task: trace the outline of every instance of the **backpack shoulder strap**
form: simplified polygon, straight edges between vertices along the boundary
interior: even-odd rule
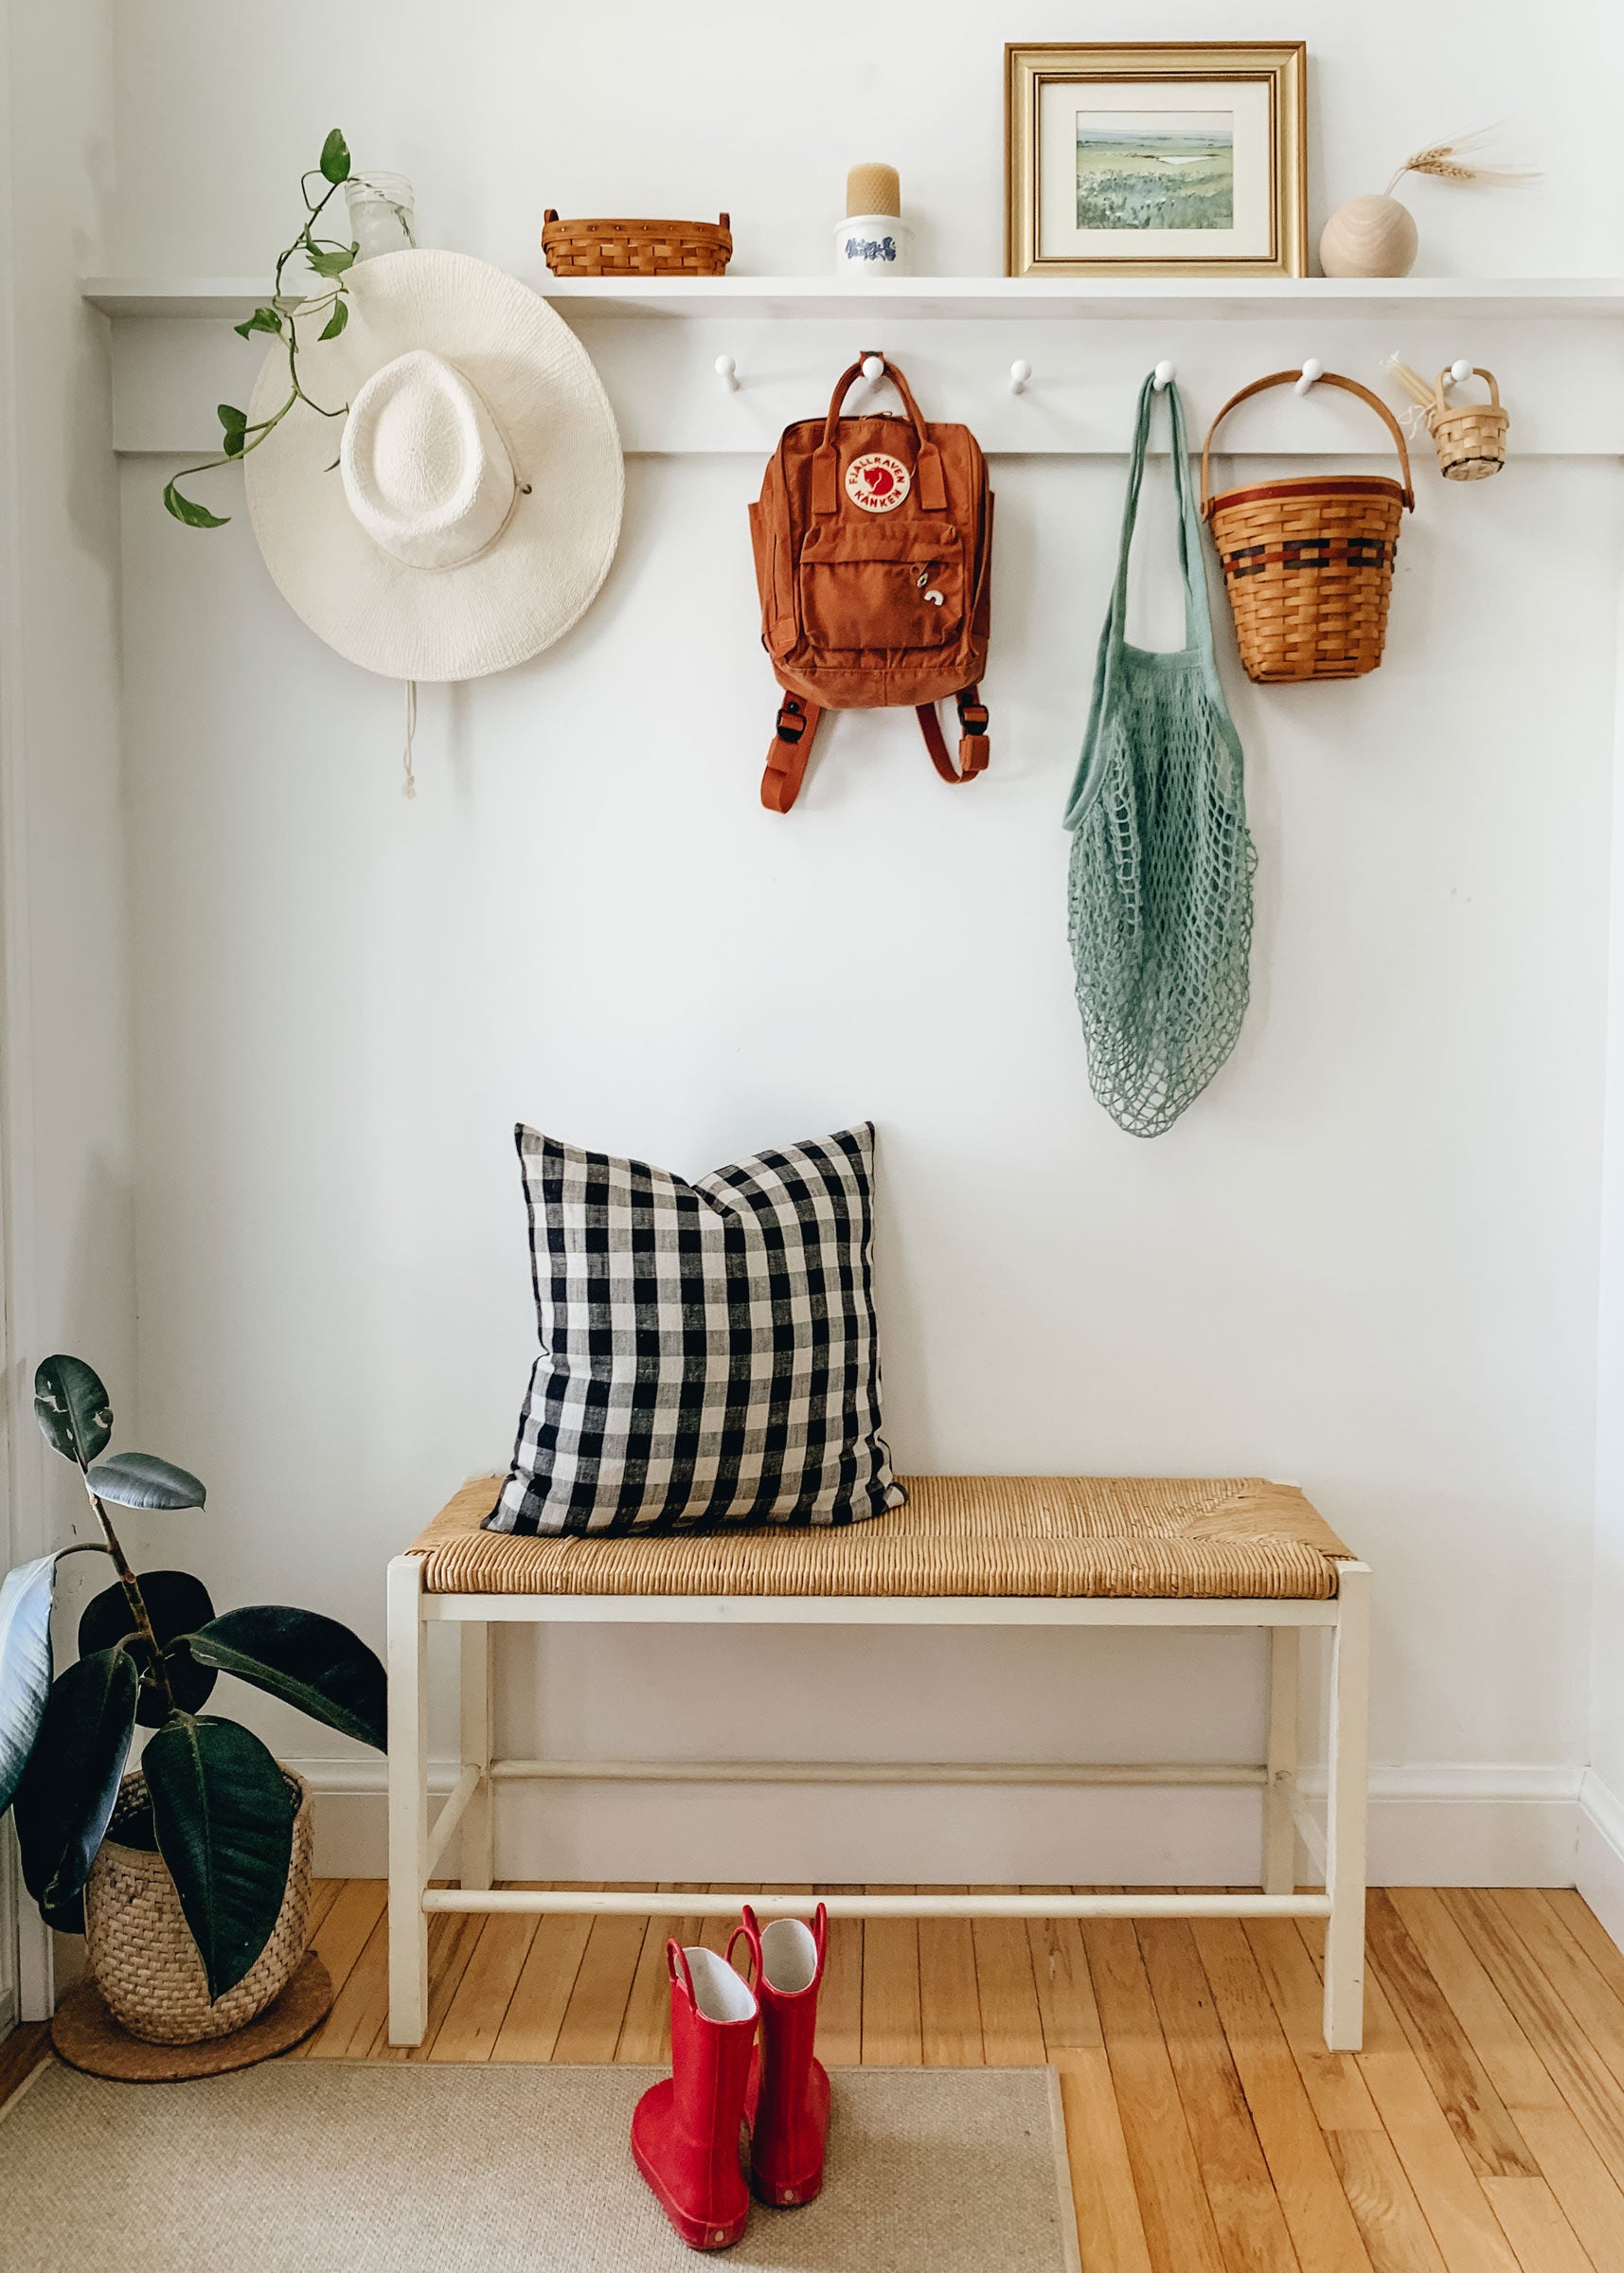
[[[934,703],[915,706],[926,748],[939,776],[950,784],[970,781],[986,770],[990,759],[989,712],[978,697],[978,689],[973,685],[955,696],[960,729],[957,767],[949,752]]]
[[[778,709],[774,742],[770,745],[761,785],[761,804],[769,811],[786,814],[797,798],[823,710],[822,707],[795,694],[786,694]]]

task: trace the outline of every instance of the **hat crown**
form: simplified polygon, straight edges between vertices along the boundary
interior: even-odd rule
[[[487,404],[465,373],[431,350],[414,349],[379,367],[357,392],[348,410],[339,464],[349,507],[375,545],[406,566],[441,570],[464,565],[484,551],[501,532],[512,510],[518,486],[506,443]]]

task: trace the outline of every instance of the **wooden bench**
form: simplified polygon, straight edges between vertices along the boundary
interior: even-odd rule
[[[524,1780],[1223,1785],[1259,1788],[1264,1824],[1258,1893],[843,1895],[826,1897],[830,1914],[852,1916],[1294,1916],[1326,1920],[1325,2036],[1331,2049],[1358,2049],[1362,2039],[1369,1574],[1294,1487],[1261,1480],[949,1477],[907,1478],[908,1506],[855,1527],[598,1539],[522,1537],[482,1530],[498,1479],[471,1482],[388,1569],[390,2043],[415,2046],[424,2035],[428,1985],[427,1917],[448,1911],[665,1913],[669,1894],[493,1888],[493,1788]],[[491,1630],[507,1621],[1264,1628],[1271,1638],[1265,1758],[1237,1763],[807,1763],[506,1759],[493,1755]],[[1300,1636],[1308,1628],[1330,1635],[1324,1893],[1295,1891]],[[444,1620],[461,1628],[461,1768],[430,1831],[424,1667],[428,1626]],[[682,1896],[684,1913],[736,1915],[741,1896],[722,1891]],[[460,1885],[429,1883],[460,1829]],[[795,1909],[800,1897],[751,1896],[761,1914]]]

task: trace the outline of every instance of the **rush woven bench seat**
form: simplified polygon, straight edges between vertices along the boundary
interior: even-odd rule
[[[500,1485],[495,1476],[468,1483],[388,1568],[390,2043],[420,2044],[428,2016],[428,1918],[444,1912],[582,1912],[660,1917],[670,1894],[554,1883],[496,1884],[497,1795],[514,1784],[566,1781],[689,1785],[1204,1786],[1233,1806],[1257,1808],[1261,1853],[1258,1890],[1189,1892],[1189,1857],[1169,1857],[1169,1891],[1124,1893],[940,1892],[910,1857],[895,1872],[912,1892],[827,1894],[830,1914],[884,1917],[1276,1916],[1321,1919],[1325,1924],[1324,2028],[1332,2050],[1357,2049],[1362,2041],[1369,1574],[1295,1486],[1257,1477],[1191,1479],[1019,1477],[910,1477],[906,1506],[852,1525],[688,1533],[543,1537],[483,1530]],[[493,1634],[515,1623],[1124,1628],[1256,1631],[1264,1645],[1267,1681],[1259,1758],[1220,1762],[1198,1730],[1191,1761],[1077,1761],[1065,1729],[1034,1727],[1029,1758],[1009,1762],[931,1759],[928,1711],[904,1745],[909,1760],[701,1760],[684,1753],[675,1699],[653,1758],[502,1757],[494,1745]],[[437,1815],[431,1815],[427,1638],[436,1624],[455,1625],[460,1640],[460,1768]],[[1312,1814],[1298,1804],[1299,1688],[1326,1663],[1325,1799]],[[715,1886],[682,1897],[685,1913],[735,1917],[743,1895]],[[1121,1875],[1083,1851],[1057,1876],[1084,1885]],[[850,1878],[849,1870],[777,1870],[765,1855],[752,1877]],[[1300,1888],[1302,1850],[1324,1858],[1324,1892]],[[651,1852],[642,1877],[654,1886],[691,1875]],[[794,1912],[803,1898],[751,1893],[762,1915]],[[1303,1633],[1331,1645],[1303,1664]],[[456,1883],[446,1883],[454,1839]]]
[[[406,1551],[421,1559],[425,1593],[704,1596],[1031,1596],[1070,1598],[1329,1600],[1337,1592],[1337,1565],[1351,1555],[1297,1488],[1264,1480],[964,1477],[908,1477],[906,1506],[849,1527],[765,1528],[699,1534],[540,1537],[483,1530],[502,1480],[494,1476],[466,1484]]]

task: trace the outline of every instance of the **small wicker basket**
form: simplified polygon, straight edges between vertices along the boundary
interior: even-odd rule
[[[1506,462],[1505,438],[1508,425],[1508,413],[1502,407],[1494,376],[1490,371],[1474,366],[1473,375],[1487,382],[1491,399],[1488,404],[1447,404],[1443,389],[1452,373],[1447,369],[1440,371],[1435,383],[1435,400],[1426,412],[1426,424],[1434,438],[1440,468],[1446,479],[1468,481],[1485,478],[1500,471]]]
[[[561,221],[555,209],[547,208],[540,240],[551,273],[563,277],[657,275],[719,276],[725,273],[733,247],[728,213],[722,213],[718,224],[657,220],[593,219]]]
[[[274,2000],[296,1970],[307,1952],[313,1845],[313,1796],[305,1781],[284,1767],[283,1773],[296,1804],[289,1878],[280,1913],[266,1946],[243,1978],[216,2002],[210,2002],[205,1972],[168,1868],[158,1853],[119,1843],[116,1830],[148,1806],[145,1780],[138,1770],[123,1779],[106,1836],[92,1866],[85,1890],[87,1955],[94,1979],[115,2019],[133,2035],[158,2044],[196,2044],[230,2033],[252,2020]]]
[[[1208,483],[1213,438],[1223,418],[1242,401],[1265,389],[1299,380],[1298,369],[1265,376],[1238,391],[1218,413],[1206,437],[1202,462],[1202,509],[1215,540],[1232,608],[1241,661],[1250,679],[1264,684],[1351,677],[1375,670],[1383,653],[1401,515],[1415,505],[1408,456],[1401,430],[1381,401],[1356,381],[1327,371],[1318,383],[1348,391],[1375,410],[1392,433],[1402,471],[1402,484],[1384,476],[1312,475],[1233,489],[1213,495]]]

